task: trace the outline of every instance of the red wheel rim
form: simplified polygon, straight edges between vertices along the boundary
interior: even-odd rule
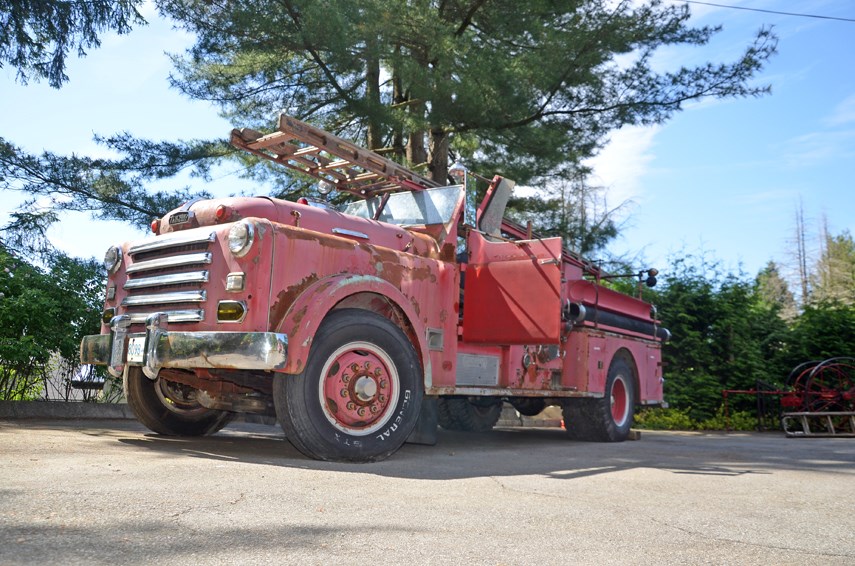
[[[384,351],[373,344],[365,342],[351,342],[341,347],[331,354],[324,365],[319,383],[319,400],[328,421],[337,429],[350,435],[363,436],[376,432],[390,421],[393,409],[397,404],[400,388],[399,377],[395,365]]]
[[[617,376],[613,382],[610,397],[611,414],[615,425],[619,427],[624,425],[629,416],[629,404],[627,388],[623,376]]]

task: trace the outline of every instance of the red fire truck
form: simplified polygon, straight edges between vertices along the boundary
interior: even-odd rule
[[[662,404],[661,345],[669,333],[659,326],[650,304],[603,286],[599,269],[563,249],[560,238],[540,238],[502,216],[515,183],[495,175],[471,223],[465,221],[467,182],[442,186],[372,152],[283,114],[275,132],[267,135],[246,128],[231,132],[232,145],[319,179],[322,189],[344,191],[355,198],[339,209],[303,199],[293,202],[267,197],[237,197],[190,201],[152,223],[153,237],[109,248],[105,258],[108,280],[101,333],[83,338],[81,362],[106,365],[112,376],[122,376],[127,400],[138,419],[154,432],[166,435],[214,434],[240,412],[278,420],[290,442],[308,457],[344,461],[375,461],[393,454],[405,441],[435,443],[437,424],[451,430],[486,431],[496,424],[505,401],[524,415],[536,415],[548,405],[561,405],[568,436],[581,440],[622,441],[628,437],[636,405]]]

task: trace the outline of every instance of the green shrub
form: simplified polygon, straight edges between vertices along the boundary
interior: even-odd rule
[[[697,424],[697,430],[719,430],[742,431],[752,431],[757,429],[757,418],[755,414],[747,411],[731,411],[728,419],[725,415],[723,407],[719,407],[714,417],[702,421]]]
[[[723,430],[740,431],[752,431],[757,429],[757,418],[753,413],[746,411],[736,411],[730,413],[729,419],[724,416],[724,406],[720,406],[713,417],[699,421],[691,418],[690,413],[691,409],[682,410],[673,408],[663,409],[642,409],[635,417],[635,427],[640,429],[657,430],[677,430],[690,431],[694,430],[711,431]]]
[[[653,430],[694,430],[695,426],[695,421],[689,417],[688,410],[655,408],[657,409],[644,409],[635,415],[635,425],[637,428]]]

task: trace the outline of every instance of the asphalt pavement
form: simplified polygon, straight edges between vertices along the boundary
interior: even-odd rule
[[[780,433],[722,434],[643,432],[640,440],[615,444],[593,444],[567,440],[560,429],[520,427],[475,434],[440,432],[437,446],[407,445],[385,462],[370,464],[336,464],[308,460],[291,446],[277,427],[240,423],[206,439],[156,437],[134,421],[120,420],[0,420],[0,564],[326,564],[482,564],[486,565],[633,564],[855,564],[855,439],[787,439]]]

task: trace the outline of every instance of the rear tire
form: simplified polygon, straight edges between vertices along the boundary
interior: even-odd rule
[[[492,398],[440,398],[438,408],[439,425],[448,430],[470,432],[485,432],[491,430],[499,420],[502,409],[502,401]]]
[[[199,436],[213,434],[221,429],[233,419],[234,413],[205,408],[195,400],[196,389],[159,378],[153,381],[146,377],[139,366],[129,366],[124,376],[124,389],[128,404],[132,411],[140,422],[155,433],[171,436]]]
[[[368,462],[382,460],[400,448],[415,427],[421,408],[423,393],[421,364],[415,349],[401,329],[387,319],[373,312],[359,309],[341,309],[332,312],[322,323],[314,338],[304,371],[298,375],[287,375],[274,377],[273,390],[277,417],[289,441],[301,452],[310,458],[335,461]]]
[[[636,398],[633,374],[629,364],[624,358],[615,357],[610,365],[606,384],[604,397],[599,399],[571,399],[565,402],[562,412],[568,436],[572,439],[577,440],[600,442],[622,442],[628,438],[633,421]]]

